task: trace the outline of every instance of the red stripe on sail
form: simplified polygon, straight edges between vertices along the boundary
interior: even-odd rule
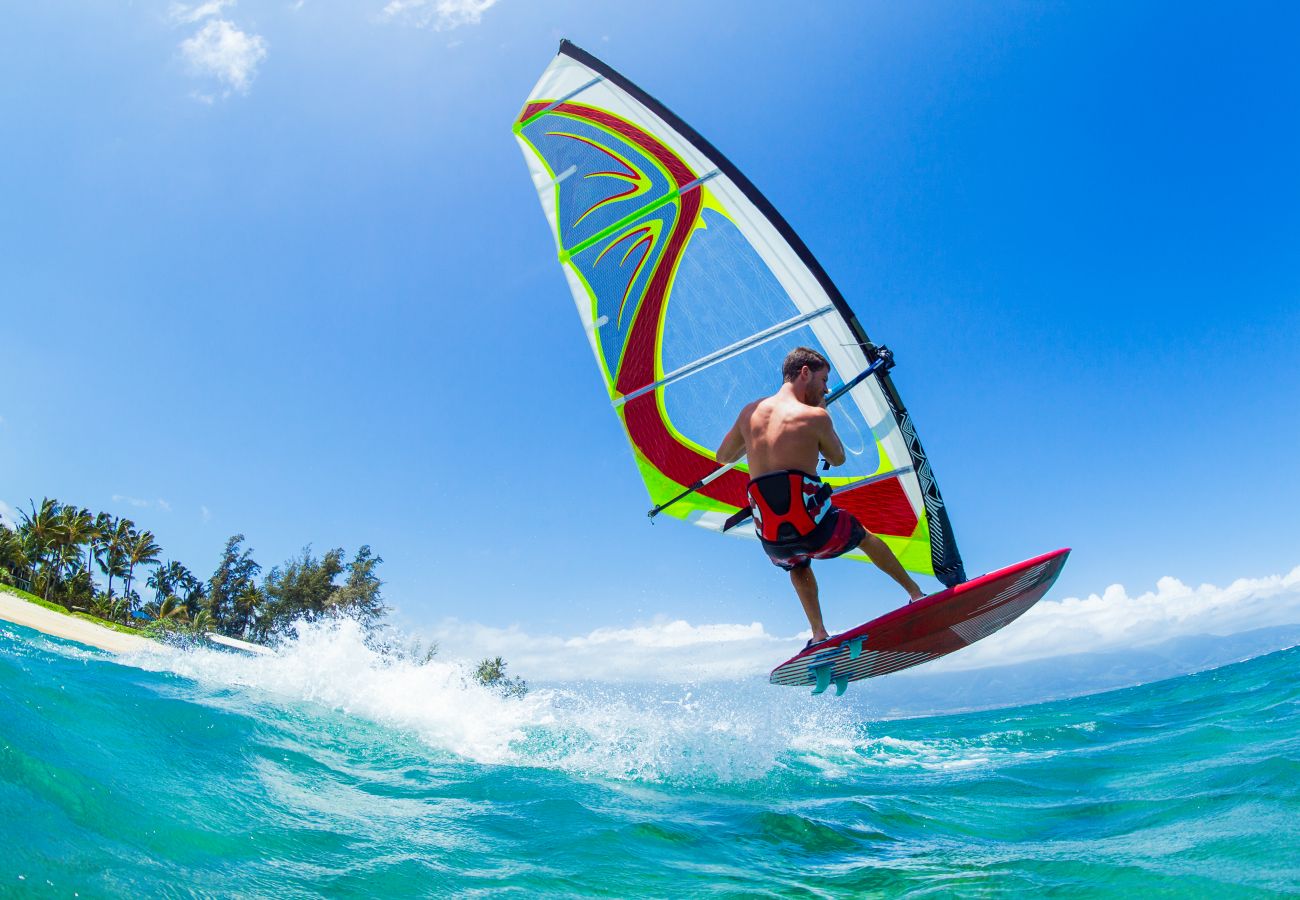
[[[836,493],[832,499],[834,505],[849,512],[874,534],[909,537],[914,533],[919,520],[898,477],[894,477]]]

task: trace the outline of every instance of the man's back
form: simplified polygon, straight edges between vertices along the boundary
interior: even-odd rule
[[[779,470],[800,470],[811,474],[816,472],[819,453],[825,452],[835,463],[834,457],[842,453],[827,410],[800,401],[789,390],[783,389],[776,394],[751,404],[740,416],[740,425],[745,441],[751,478]]]

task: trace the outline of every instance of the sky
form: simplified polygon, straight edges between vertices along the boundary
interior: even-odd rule
[[[647,497],[601,385],[510,125],[563,36],[596,54],[676,111],[741,168],[801,234],[875,338],[896,352],[895,378],[934,465],[970,575],[1066,545],[1075,549],[1051,599],[1101,603],[1111,625],[1134,615],[1134,598],[1158,596],[1167,611],[1194,607],[1172,584],[1226,596],[1240,578],[1297,590],[1300,284],[1300,75],[1293,58],[1300,13],[1289,4],[836,3],[659,3],[651,14],[624,4],[506,0],[50,2],[0,11],[0,198],[0,338],[0,518],[46,496],[132,518],[197,574],[210,574],[228,535],[242,534],[265,570],[309,546],[375,549],[396,621],[507,655],[535,639],[573,640],[637,629],[689,644],[711,627],[789,638],[807,627],[786,579],[753,544],[646,517]],[[819,565],[828,625],[845,628],[895,607],[897,588],[864,564]],[[1175,614],[1160,627],[1190,633],[1227,627]]]

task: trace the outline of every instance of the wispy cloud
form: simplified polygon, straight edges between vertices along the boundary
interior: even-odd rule
[[[115,502],[120,503],[124,503],[137,508],[155,508],[165,512],[171,512],[172,508],[169,502],[160,498],[153,500],[144,499],[120,494],[114,494],[111,499]]]
[[[14,509],[5,502],[0,499],[0,525],[12,531],[16,530],[18,517]]]
[[[212,0],[191,7],[178,3],[173,4],[171,10],[171,18],[178,23],[191,24],[210,18],[218,17],[223,9],[235,5],[235,0]]]
[[[769,634],[761,623],[692,625],[684,620],[664,620],[623,628],[602,628],[580,636],[534,635],[515,627],[504,629],[451,619],[437,627],[435,636],[441,646],[468,660],[497,655],[504,656],[514,670],[540,680],[654,681],[711,681],[748,677],[767,671],[776,663],[798,651],[806,637],[785,637]]]
[[[196,76],[215,79],[225,87],[224,97],[233,92],[247,93],[258,67],[267,55],[267,42],[262,36],[245,32],[222,15],[224,9],[235,6],[234,0],[209,0],[196,6],[174,5],[171,11],[172,20],[180,25],[200,25],[199,29],[179,44],[181,53]],[[196,99],[212,103],[214,96],[196,92]]]
[[[390,0],[383,9],[382,16],[387,19],[423,27],[431,27],[436,30],[447,30],[467,25],[477,25],[481,21],[483,13],[496,4],[497,0]]]
[[[201,518],[204,523],[211,521],[212,517],[212,511],[205,505],[201,505],[200,510],[201,514]]]
[[[986,668],[1069,655],[1150,646],[1177,637],[1203,635],[1225,636],[1272,626],[1300,623],[1300,566],[1287,574],[1236,581],[1224,588],[1206,584],[1194,589],[1173,578],[1162,578],[1154,591],[1132,596],[1118,584],[1098,595],[1041,602],[1004,630],[964,650],[915,671],[930,673]],[[575,680],[680,682],[725,680],[760,676],[800,649],[809,632],[788,636],[770,634],[762,623],[694,625],[682,620],[663,619],[622,628],[602,628],[577,636],[533,634],[517,627],[499,628],[451,619],[436,627],[434,636],[447,651],[469,660],[499,654],[509,661],[513,670],[539,680]]]

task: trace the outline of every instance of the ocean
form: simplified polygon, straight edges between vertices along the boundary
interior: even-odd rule
[[[424,664],[367,647],[354,627],[311,627],[273,657],[165,648],[122,659],[0,622],[0,896],[105,897],[777,896],[784,897],[1116,896],[1273,896],[1300,891],[1300,649],[1283,650],[1193,674],[1091,695],[990,710],[904,718],[872,713],[871,681],[854,686],[856,704],[750,681],[687,685],[536,685],[525,698],[504,697],[475,683],[460,666],[436,658]]]

